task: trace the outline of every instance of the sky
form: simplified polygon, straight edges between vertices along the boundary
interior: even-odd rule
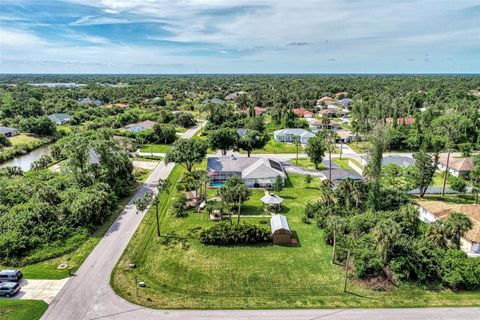
[[[151,74],[204,73],[480,73],[480,0],[222,0],[76,0],[54,1],[0,0],[0,73],[147,73]]]

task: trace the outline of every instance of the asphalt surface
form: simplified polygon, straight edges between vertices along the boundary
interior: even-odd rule
[[[162,161],[154,170],[149,178],[136,194],[79,269],[68,281],[52,302],[42,319],[47,320],[91,320],[102,319],[125,320],[176,319],[193,320],[216,319],[229,320],[252,319],[282,320],[291,319],[299,320],[328,319],[337,320],[366,319],[370,320],[423,319],[478,319],[480,312],[480,308],[439,308],[417,309],[338,309],[300,310],[165,310],[151,309],[135,305],[116,295],[110,286],[110,279],[111,273],[146,212],[138,212],[132,202],[136,199],[143,196],[147,191],[155,192],[157,180],[166,178],[173,168],[174,164],[165,165]],[[184,134],[185,139],[191,137],[199,127],[190,130]]]

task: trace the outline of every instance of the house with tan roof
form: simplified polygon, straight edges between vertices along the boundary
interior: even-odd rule
[[[451,204],[440,201],[418,201],[417,204],[419,208],[419,218],[424,222],[430,223],[439,220],[445,220],[450,213],[457,212],[462,213],[469,217],[472,223],[472,229],[467,232],[461,240],[462,248],[468,255],[480,255],[480,204]]]
[[[317,104],[320,105],[324,105],[335,104],[336,102],[337,101],[333,98],[328,96],[325,96],[317,100]]]
[[[153,129],[153,128],[156,123],[152,121],[148,120],[138,123],[132,124],[125,126],[125,130],[130,131],[135,133],[151,129]]]
[[[449,172],[453,175],[457,177],[466,176],[472,170],[474,165],[472,157],[464,158],[459,158],[450,156],[448,163]],[[442,171],[446,171],[447,164],[448,154],[445,153],[440,155],[439,160],[438,168]]]
[[[396,119],[397,123],[397,124],[401,124],[410,125],[414,123],[415,123],[415,118],[411,117],[404,117],[406,118],[401,117]],[[387,124],[392,124],[394,120],[390,117],[391,118],[386,118],[385,120]]]
[[[303,108],[296,108],[292,110],[295,116],[299,117],[308,118],[312,118],[313,116],[313,112],[311,112],[302,107]]]

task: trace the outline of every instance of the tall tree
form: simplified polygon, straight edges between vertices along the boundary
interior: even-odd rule
[[[321,164],[325,155],[326,147],[325,142],[322,136],[321,136],[317,133],[315,136],[309,139],[305,148],[305,152],[308,156],[310,159],[312,163],[314,163],[316,169],[318,169],[319,164]]]
[[[247,151],[248,157],[250,157],[251,152],[256,149],[260,149],[264,147],[267,143],[269,139],[268,135],[259,132],[255,130],[248,130],[246,134],[238,140],[238,148],[242,149],[246,151]]]
[[[376,209],[379,200],[381,178],[381,174],[383,157],[383,153],[385,149],[386,139],[385,128],[382,126],[377,126],[371,134],[369,138],[370,145],[369,160],[367,165],[365,169],[365,172],[369,180],[370,185],[367,206],[372,209]]]
[[[428,153],[423,149],[413,155],[416,162],[415,165],[417,169],[416,185],[419,189],[420,195],[423,198],[426,191],[431,183],[436,169],[438,164],[439,157],[438,153]]]
[[[457,212],[451,212],[445,222],[445,230],[447,235],[451,240],[451,241],[454,246],[454,248],[459,250],[461,247],[461,243],[460,239],[464,236],[465,233],[471,229],[473,225],[470,219],[465,214]]]
[[[222,128],[212,132],[209,137],[210,144],[212,148],[216,149],[220,149],[222,151],[222,155],[226,155],[228,150],[236,148],[239,136],[235,129],[231,128]]]
[[[208,149],[208,145],[205,141],[198,139],[194,138],[192,139],[180,139],[175,142],[172,147],[170,151],[166,154],[165,161],[167,164],[171,162],[175,162],[180,164],[185,167],[187,171],[191,172],[195,163],[201,163],[205,157]]]

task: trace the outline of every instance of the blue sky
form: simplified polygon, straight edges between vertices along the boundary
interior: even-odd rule
[[[315,0],[130,0],[90,0],[44,1],[0,0],[0,73],[196,73],[312,73],[480,73],[480,2],[476,0]]]

